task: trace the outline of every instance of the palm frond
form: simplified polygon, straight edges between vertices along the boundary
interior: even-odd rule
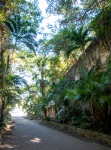
[[[25,46],[32,50],[35,54],[35,50],[37,46],[37,43],[35,39],[36,35],[36,30],[31,28],[30,24],[29,22],[24,20],[20,15],[16,14],[15,16],[15,14],[10,18],[5,22],[5,23],[10,31],[10,35],[13,37],[15,37],[16,43],[16,44],[20,42],[24,44],[25,44]]]

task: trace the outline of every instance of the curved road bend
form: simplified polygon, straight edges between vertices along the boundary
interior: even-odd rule
[[[4,140],[4,144],[3,144],[1,149],[4,150],[43,150],[111,150],[111,148],[98,144],[92,141],[87,140],[84,141],[66,134],[48,127],[41,125],[36,121],[25,119],[19,116],[20,117],[14,117],[13,119],[16,123],[15,127],[13,130],[13,135],[9,137],[5,137]]]

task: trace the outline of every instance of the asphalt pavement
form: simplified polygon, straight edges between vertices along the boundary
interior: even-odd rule
[[[111,150],[111,148],[100,144],[91,140],[87,140],[85,137],[85,140],[70,135],[49,127],[42,125],[37,121],[27,119],[21,116],[14,116],[13,119],[15,122],[15,126],[13,130],[13,134],[10,136],[5,137],[3,140],[3,144],[0,149],[3,150]]]

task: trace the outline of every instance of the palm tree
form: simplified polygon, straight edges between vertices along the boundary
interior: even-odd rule
[[[3,90],[5,81],[5,77],[7,70],[7,66],[6,68],[7,64],[6,66],[6,60],[8,63],[8,57],[6,58],[5,54],[6,48],[8,44],[8,39],[7,41],[8,38],[5,26],[3,26],[3,21],[0,25],[0,98],[1,102],[0,100],[1,105],[0,103],[1,107],[1,120],[3,120],[2,117],[3,119],[2,115],[3,116],[4,105],[5,99],[4,101]]]
[[[1,114],[0,122],[3,123],[5,118],[4,117],[5,109],[6,111],[9,105],[11,106],[11,109],[14,105],[15,104],[19,101],[17,100],[20,99],[20,94],[22,93],[21,89],[21,85],[28,86],[26,81],[22,78],[16,75],[14,75],[7,73],[9,74],[5,74],[4,81],[2,85],[2,90],[0,87],[0,94],[2,98]]]
[[[3,112],[4,108],[4,102],[6,105],[7,100],[7,96],[5,97],[6,94],[3,94],[6,87],[4,86],[10,87],[5,83],[7,82],[6,79],[10,73],[11,64],[11,60],[10,55],[11,54],[9,50],[12,52],[17,49],[25,46],[29,49],[35,53],[37,47],[37,43],[35,39],[37,34],[36,30],[38,26],[38,20],[39,20],[37,16],[40,16],[38,9],[33,13],[32,13],[32,6],[34,4],[30,3],[30,4],[25,1],[19,1],[14,2],[13,8],[11,7],[13,2],[7,2],[6,0],[2,0],[0,3],[0,11],[1,9],[0,15],[3,17],[0,17],[0,87],[0,101],[2,109]],[[23,5],[21,4],[27,4],[24,6],[27,6],[28,4],[28,8],[31,8],[31,9],[28,13],[29,16],[29,13],[33,21],[35,16],[36,15],[35,21],[37,22],[35,23],[34,23],[26,19],[26,15],[23,10],[24,9],[27,7],[24,7],[23,9]],[[17,14],[12,13],[15,11],[19,13],[18,9],[21,10],[20,14],[21,15]],[[15,3],[17,4],[15,7]],[[38,11],[38,15],[37,13]],[[2,118],[1,120],[3,120]]]
[[[83,26],[78,29],[75,28],[75,26],[70,27],[72,28],[65,28],[59,31],[59,33],[53,37],[50,41],[46,43],[46,47],[48,47],[48,45],[51,50],[55,50],[53,51],[58,54],[62,51],[65,55],[67,58],[71,55],[72,55],[76,63],[77,61],[77,60],[81,53],[83,53],[83,54],[85,58],[85,62],[86,60],[86,55],[85,50],[87,44],[89,44],[87,43],[93,39],[90,37],[89,36],[89,30],[84,30]]]
[[[88,42],[92,40],[92,38],[88,36],[89,34],[89,30],[87,29],[88,30],[84,30],[83,26],[78,29],[74,29],[76,28],[74,27],[73,26],[66,37],[66,39],[69,39],[70,41],[70,45],[69,45],[67,50],[66,53],[68,56],[72,53],[73,53],[74,50],[80,50],[83,54],[85,58],[85,62],[87,60],[85,51],[86,45]],[[87,65],[87,62],[86,63]]]
[[[22,20],[22,19],[23,18],[18,15],[14,15],[6,21],[5,20],[5,24],[8,28],[8,32],[10,35],[10,42],[13,46],[14,43],[14,48],[18,46],[18,42],[20,46],[21,47],[23,43],[24,45],[35,52],[36,46],[37,46],[37,42],[35,40],[36,34],[35,30],[30,27],[30,22]],[[7,46],[9,41],[7,39],[8,39],[6,28],[4,28],[1,26],[2,28],[0,28],[4,36],[2,34],[1,36],[1,40],[0,55],[1,53],[0,62],[0,71],[1,81],[0,79],[1,85],[0,93],[1,99],[1,123],[4,119],[4,113],[5,105],[7,101],[6,99],[7,99],[6,93],[4,93],[6,86],[9,87],[6,83],[7,82],[6,79],[8,76],[10,71],[9,69],[11,64],[10,63],[10,53],[8,53],[7,52]],[[7,38],[3,38],[6,35]],[[13,49],[11,47],[11,46],[9,48]],[[4,39],[6,39],[5,42]],[[7,54],[6,56],[6,52]],[[7,56],[7,58],[5,57]]]
[[[14,15],[10,17],[6,22],[5,20],[5,24],[7,25],[9,31],[10,37],[10,43],[14,44],[16,46],[21,45],[19,46],[24,46],[24,45],[34,52],[34,54],[38,45],[37,44],[36,38],[37,34],[37,33],[35,29],[31,27],[31,22],[28,21],[24,19],[24,18],[17,14],[14,14]]]
[[[110,121],[108,119],[109,113],[108,115],[109,109],[109,107],[107,106],[111,105],[111,93],[110,95],[111,89],[111,72],[110,74],[111,66],[110,68],[111,59],[109,59],[108,65],[107,65],[105,70],[102,72],[97,73],[98,66],[97,68],[97,66],[93,68],[89,71],[82,67],[80,70],[80,79],[71,83],[69,82],[65,87],[62,93],[64,99],[68,100],[69,102],[72,106],[82,101],[82,102],[90,104],[89,110],[90,108],[90,113],[92,116],[93,122],[95,125],[95,126],[100,128],[101,125],[103,131],[108,132],[109,130],[110,125]],[[71,86],[72,84],[72,88]]]

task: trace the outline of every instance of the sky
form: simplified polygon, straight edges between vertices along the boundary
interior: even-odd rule
[[[42,16],[43,14],[44,19],[41,26],[44,27],[45,31],[45,32],[50,33],[51,32],[50,29],[47,28],[47,24],[49,24],[53,26],[54,26],[55,22],[60,18],[56,15],[49,15],[46,13],[46,9],[48,5],[47,4],[46,0],[39,0],[39,6],[42,12]]]
[[[45,24],[49,23],[54,24],[55,21],[57,21],[58,17],[57,15],[52,15],[48,16],[46,12],[46,9],[48,5],[47,6],[46,0],[39,0],[39,6],[42,12],[42,14],[45,18],[43,22],[43,24],[47,25]]]

